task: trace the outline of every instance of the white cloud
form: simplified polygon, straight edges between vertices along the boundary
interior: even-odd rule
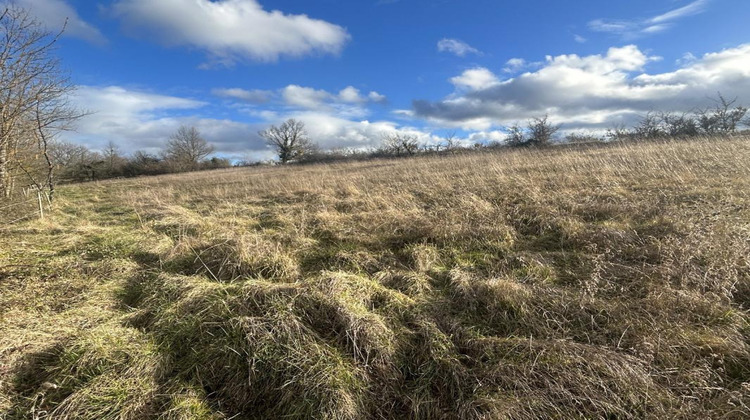
[[[302,112],[285,115],[284,119],[292,117],[304,122],[311,139],[326,149],[338,148],[365,149],[377,148],[381,145],[383,136],[388,134],[397,133],[415,136],[421,144],[435,144],[441,140],[427,131],[407,126],[401,126],[391,121],[352,120],[325,113],[315,112]]]
[[[648,23],[654,25],[666,23],[689,16],[703,13],[711,0],[696,0],[687,5],[667,12],[663,14],[651,18],[647,20]]]
[[[81,18],[73,7],[63,0],[14,0],[14,3],[30,12],[34,16],[51,32],[56,33],[62,29],[67,22],[64,35],[85,40],[92,43],[101,45],[107,42],[106,38],[102,34],[96,27],[85,21]]]
[[[707,8],[712,0],[695,0],[687,5],[671,10],[659,15],[644,19],[627,20],[596,19],[589,22],[588,26],[591,31],[600,32],[615,34],[625,39],[634,39],[642,36],[654,34],[666,31],[674,25],[676,21],[686,17],[703,13]]]
[[[352,86],[349,86],[344,89],[340,91],[338,97],[341,101],[349,103],[361,103],[367,100],[361,96],[359,90]]]
[[[168,46],[187,46],[196,47],[207,52],[211,64],[232,65],[239,61],[276,61],[282,56],[299,57],[316,53],[329,54],[338,54],[350,37],[345,28],[303,15],[289,15],[277,10],[267,11],[255,0],[117,0],[113,6],[114,13],[121,18],[125,26],[132,34],[155,39]]]
[[[368,102],[377,103],[383,103],[387,101],[387,97],[378,93],[379,92],[372,91],[366,96],[362,95],[359,89],[352,86],[348,86],[339,92],[335,100],[345,103],[354,104],[364,104]]]
[[[524,59],[520,58],[512,58],[506,62],[505,66],[502,70],[506,73],[516,73],[533,69],[537,68],[545,64],[541,62],[528,62]]]
[[[141,91],[130,90],[119,86],[98,87],[86,86],[80,86],[74,95],[75,102],[94,113],[95,117],[106,116],[109,120],[120,118],[126,120],[133,116],[146,115],[163,110],[174,110],[195,109],[203,107],[207,103],[197,100],[177,97]]]
[[[506,67],[502,70],[509,73],[511,73],[516,72],[525,67],[527,63],[524,59],[520,58],[512,58],[506,62]]]
[[[240,113],[269,121],[273,121],[284,115],[297,112],[317,112],[345,119],[362,119],[370,115],[369,104],[383,104],[387,102],[386,96],[374,91],[365,94],[353,86],[348,86],[334,94],[326,90],[297,85],[289,85],[283,88],[273,91],[267,90],[251,90],[240,88],[219,88],[211,90],[213,95],[234,100],[228,106]]]
[[[587,42],[589,40],[581,35],[575,34],[574,37],[575,42],[582,44]]]
[[[428,119],[449,126],[460,126],[468,129],[485,130],[548,113],[555,122],[565,123],[568,128],[602,128],[618,123],[632,123],[639,115],[651,110],[678,111],[685,112],[710,104],[709,97],[720,91],[726,95],[750,101],[750,43],[734,48],[705,55],[672,72],[652,74],[645,73],[647,64],[660,58],[648,55],[633,45],[609,50],[606,55],[577,56],[571,55],[548,57],[542,69],[499,82],[488,79],[488,83],[474,83],[475,88],[466,91],[454,80],[458,90],[442,101],[414,101],[414,117]],[[483,69],[482,74],[491,75],[489,70]],[[465,73],[457,78],[467,79]]]
[[[503,131],[497,130],[490,131],[478,131],[470,134],[467,139],[470,144],[481,143],[499,142],[503,142],[507,137],[507,133]]]
[[[369,93],[366,97],[361,94],[360,90],[352,86],[348,86],[340,91],[337,95],[327,91],[296,85],[290,85],[280,90],[281,96],[286,106],[315,110],[325,110],[329,111],[335,109],[342,115],[366,115],[367,113],[363,106],[369,102],[380,103],[386,101],[386,97],[374,91]]]
[[[452,84],[459,88],[473,90],[481,90],[495,85],[499,83],[499,80],[496,75],[486,68],[482,67],[478,67],[464,71],[461,75],[451,78],[450,80]]]
[[[270,101],[274,94],[272,91],[253,89],[255,90],[248,90],[240,88],[218,88],[211,91],[216,96],[232,99],[241,100],[239,101],[255,104],[262,104]]]
[[[482,54],[479,50],[460,40],[454,39],[450,39],[446,38],[439,41],[437,45],[438,51],[443,52],[448,52],[456,55],[462,57],[471,54],[481,55]]]
[[[693,53],[689,52],[688,52],[684,54],[681,58],[677,59],[675,63],[681,67],[690,65],[696,62],[698,59]]]
[[[166,111],[194,110],[203,107],[205,103],[195,100],[132,90],[117,86],[100,87],[80,86],[72,99],[75,105],[91,113],[79,121],[76,133],[67,134],[95,149],[110,140],[115,141],[125,150],[130,151],[141,148],[154,148],[163,141],[178,124]]]
[[[333,95],[324,90],[317,90],[313,88],[294,85],[290,85],[282,90],[282,97],[287,105],[311,109],[321,108],[327,101],[333,98]]]
[[[376,103],[384,103],[387,101],[387,97],[375,91],[371,91],[368,95],[369,100]]]

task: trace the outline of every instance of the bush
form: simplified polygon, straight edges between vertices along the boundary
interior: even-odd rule
[[[528,124],[528,128],[529,138],[526,143],[531,146],[541,147],[550,145],[556,134],[560,129],[562,125],[554,125],[549,122],[548,114],[544,116],[532,119]]]

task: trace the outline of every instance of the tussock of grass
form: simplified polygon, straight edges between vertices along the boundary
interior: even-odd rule
[[[183,239],[178,242],[171,252],[164,266],[165,270],[186,275],[203,274],[217,281],[235,281],[249,278],[287,280],[292,281],[299,277],[299,269],[296,261],[291,257],[276,243],[265,241],[261,238],[251,237],[252,238],[204,240]]]
[[[360,419],[365,418],[742,418],[750,416],[750,241],[750,149],[746,138],[620,145],[578,150],[529,150],[287,168],[261,168],[111,182],[62,188],[51,220],[3,228],[0,245],[0,414],[9,418],[159,418],[163,419],[294,418]]]

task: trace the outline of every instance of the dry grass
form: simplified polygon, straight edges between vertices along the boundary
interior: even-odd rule
[[[577,150],[527,150],[314,166],[242,169],[63,187],[53,218],[2,228],[0,250],[0,418],[162,418],[166,419],[289,418],[359,419],[364,418],[747,418],[750,414],[750,142],[740,139],[617,145]]]

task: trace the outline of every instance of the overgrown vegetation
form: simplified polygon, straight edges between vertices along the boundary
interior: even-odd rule
[[[404,160],[375,160],[327,165],[236,169],[61,187],[53,215],[44,221],[2,227],[0,235],[0,417],[60,419],[435,418],[747,418],[750,414],[750,241],[750,138],[612,144],[606,148],[527,148],[478,154],[433,155]]]
[[[0,45],[0,200],[5,201],[13,196],[19,179],[23,179],[23,185],[33,185],[38,189],[48,189],[48,198],[53,199],[55,182],[54,168],[55,164],[51,159],[50,146],[56,134],[69,128],[71,124],[83,115],[69,103],[68,95],[76,88],[62,70],[60,64],[53,54],[55,44],[60,36],[49,32],[24,9],[13,3],[6,2],[0,8],[0,31],[2,38]]]

